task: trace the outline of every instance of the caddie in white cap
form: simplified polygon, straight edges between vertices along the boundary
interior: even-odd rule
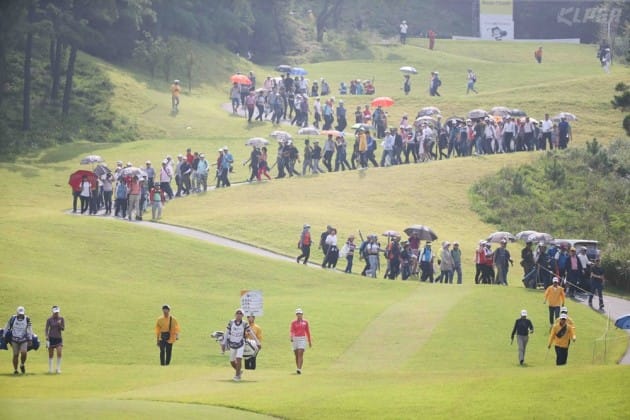
[[[255,334],[247,322],[243,320],[244,312],[242,308],[237,308],[235,311],[235,318],[229,321],[224,336],[223,349],[229,349],[230,353],[230,363],[235,372],[234,381],[240,381],[242,373],[242,362],[244,350],[246,345],[245,340],[247,336],[252,337],[258,346],[260,343]]]
[[[4,331],[11,331],[11,338],[8,344],[11,345],[13,352],[13,359],[14,375],[19,374],[18,369],[18,358],[20,358],[20,370],[23,375],[26,371],[25,364],[27,357],[28,344],[33,341],[33,332],[30,318],[25,315],[25,309],[22,305],[16,308],[16,314],[11,316],[4,329]]]
[[[511,333],[511,343],[513,343],[515,334],[517,338],[518,350],[518,355],[519,365],[524,366],[525,354],[529,336],[531,334],[535,331],[532,323],[527,317],[527,310],[523,309],[520,314],[521,316],[515,322],[513,329]]]

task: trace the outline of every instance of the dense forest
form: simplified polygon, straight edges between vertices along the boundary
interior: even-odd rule
[[[360,50],[365,46],[364,35],[369,34],[383,38],[396,36],[400,20],[407,19],[410,36],[422,36],[431,28],[441,37],[478,35],[479,0],[193,0],[3,0],[0,4],[0,116],[0,157],[7,160],[26,150],[77,139],[96,141],[122,141],[135,138],[135,126],[110,110],[111,84],[96,66],[81,61],[79,52],[84,52],[113,63],[125,65],[133,61],[153,77],[159,72],[168,79],[175,63],[183,63],[190,74],[194,65],[194,58],[190,49],[180,48],[182,40],[214,45],[244,55],[261,64],[270,64],[281,58],[290,63],[342,58],[349,49]],[[588,42],[598,41],[596,34],[606,37],[608,28],[598,28],[596,23],[575,26],[573,35],[566,33],[567,27],[546,24],[555,20],[561,7],[596,5],[623,10],[620,24],[612,28],[622,41],[618,45],[628,45],[630,3],[617,0],[583,2],[579,1],[552,1],[539,8],[539,2],[514,0],[515,32],[530,36],[583,36]]]

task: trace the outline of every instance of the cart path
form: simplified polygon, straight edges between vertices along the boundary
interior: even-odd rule
[[[395,367],[394,364],[403,364],[405,360],[395,360],[375,359],[364,350],[372,345],[378,346],[384,343],[394,343],[389,335],[394,333],[398,320],[407,313],[407,309],[413,306],[417,310],[419,300],[425,300],[427,328],[416,331],[414,344],[416,352],[430,335],[432,326],[437,325],[450,306],[432,308],[431,299],[422,294],[419,289],[404,300],[388,308],[370,323],[362,334],[357,340],[339,359],[339,366],[354,369],[376,364],[380,367]],[[191,238],[255,255],[280,261],[295,263],[295,259],[286,255],[225,237],[197,229],[163,223],[159,223],[148,221],[132,221],[137,225]],[[630,300],[612,296],[604,295],[604,300],[606,311],[605,315],[609,316],[613,329],[615,320],[624,315],[630,314]],[[625,354],[618,364],[630,365],[630,345]],[[575,299],[575,302],[588,306],[588,300]],[[321,268],[319,264],[309,263],[308,267]],[[79,216],[68,209],[67,214]],[[415,351],[407,351],[405,354],[412,355]],[[457,302],[453,299],[448,304],[452,305]],[[597,297],[593,303],[598,304]],[[341,273],[337,270],[330,270],[334,272]],[[406,346],[410,345],[408,341]]]

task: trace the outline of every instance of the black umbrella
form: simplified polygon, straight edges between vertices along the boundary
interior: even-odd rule
[[[439,237],[437,235],[430,227],[422,225],[411,225],[404,230],[405,234],[409,236],[413,236],[413,235],[417,236],[421,240],[435,240]]]
[[[524,111],[519,109],[513,109],[510,111],[510,115],[513,117],[526,117],[527,115],[528,114]]]
[[[96,176],[100,177],[109,173],[111,173],[111,171],[107,166],[103,164],[98,164],[94,169],[94,171],[93,171]]]

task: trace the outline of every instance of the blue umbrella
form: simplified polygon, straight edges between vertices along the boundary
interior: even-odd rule
[[[290,69],[290,74],[296,76],[304,76],[308,74],[308,73],[304,68],[298,67],[294,67]]]
[[[630,313],[626,315],[622,316],[615,321],[615,326],[618,328],[623,329],[630,330]]]

